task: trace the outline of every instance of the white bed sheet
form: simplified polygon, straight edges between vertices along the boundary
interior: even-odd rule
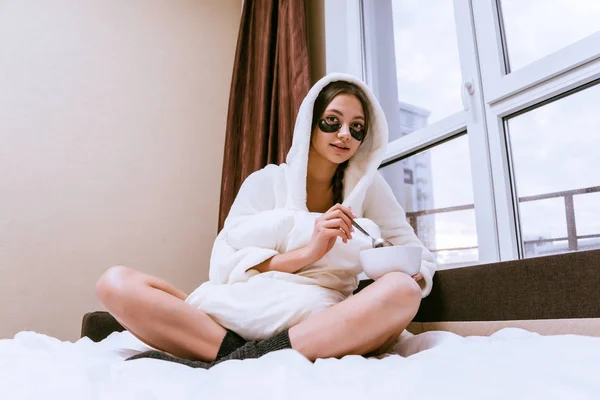
[[[518,329],[506,328],[489,337],[475,337],[463,338],[448,332],[429,332],[417,335],[403,334],[394,350],[399,354],[367,359],[356,356],[322,360],[311,363],[294,351],[286,350],[270,354],[260,359],[227,362],[207,371],[154,360],[122,361],[131,353],[146,347],[127,332],[115,333],[98,344],[84,338],[75,343],[65,342],[35,332],[21,332],[12,339],[0,340],[0,399],[228,399],[371,399],[600,399],[600,338],[572,335],[544,336]]]

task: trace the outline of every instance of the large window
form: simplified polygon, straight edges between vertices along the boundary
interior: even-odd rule
[[[600,248],[600,169],[600,115],[597,110],[600,102],[600,86],[593,86],[535,109],[526,111],[519,115],[506,118],[506,127],[512,160],[512,168],[518,202],[521,244],[526,257],[585,249]]]
[[[596,248],[600,248],[600,142],[600,118],[597,110],[600,98],[600,38],[600,2],[577,0],[429,0],[427,4],[413,0],[329,0],[325,2],[327,45],[327,72],[347,72],[359,75],[371,86],[382,104],[390,129],[390,141],[381,172],[406,210],[408,219],[418,236],[433,253],[441,266],[449,267]],[[346,21],[336,29],[341,14]]]
[[[508,71],[516,70],[556,51],[600,31],[600,2],[587,0],[570,0],[566,1],[546,0],[498,0],[498,7],[501,26],[504,37],[505,59]]]
[[[439,265],[456,264],[464,265],[478,260],[477,236],[471,183],[472,179],[467,135],[461,136],[437,145],[432,148],[381,168],[381,172],[407,213],[407,219],[423,243],[434,255]]]

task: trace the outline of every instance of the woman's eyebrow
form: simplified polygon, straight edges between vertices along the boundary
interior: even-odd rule
[[[338,115],[343,117],[345,115],[342,112],[336,109],[328,109],[327,112],[329,112],[333,113],[338,114]],[[364,121],[364,117],[361,115],[357,116],[353,119],[360,119]]]

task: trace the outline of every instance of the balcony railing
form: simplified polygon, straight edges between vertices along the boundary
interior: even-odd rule
[[[580,189],[556,192],[539,195],[519,197],[519,203],[550,199],[562,197],[564,201],[565,213],[567,228],[567,236],[555,238],[543,238],[532,240],[527,240],[523,242],[523,246],[562,241],[568,241],[568,251],[575,251],[579,249],[578,239],[587,239],[600,238],[600,234],[578,235],[577,230],[573,197],[576,195],[590,194],[600,192],[600,186],[594,186]],[[474,204],[470,204],[459,206],[425,210],[406,213],[407,219],[410,224],[418,236],[418,218],[423,216],[474,209]],[[478,245],[468,247],[460,247],[436,249],[430,249],[431,252],[436,253],[446,251],[452,251],[478,249]]]

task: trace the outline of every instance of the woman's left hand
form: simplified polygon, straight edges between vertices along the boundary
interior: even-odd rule
[[[423,277],[421,273],[420,272],[416,274],[411,277],[417,282],[419,282],[422,278],[423,280]]]

